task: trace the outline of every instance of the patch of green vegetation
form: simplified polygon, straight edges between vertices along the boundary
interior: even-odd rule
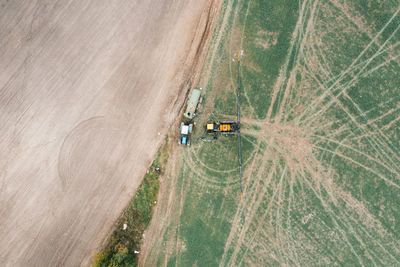
[[[186,250],[182,255],[183,260],[179,263],[183,266],[188,266],[196,262],[202,266],[213,266],[218,265],[218,260],[222,254],[226,236],[226,229],[229,228],[229,224],[225,221],[221,222],[217,217],[204,216],[209,212],[208,207],[202,205],[193,207],[191,201],[188,201],[185,207],[183,216],[182,217],[182,222],[183,226],[180,234],[185,237],[186,245]],[[210,200],[216,201],[217,205],[215,205],[214,210],[218,210],[225,196],[221,193],[219,193]],[[204,215],[202,216],[197,216],[200,211]],[[210,201],[204,198],[203,197],[202,201]],[[211,197],[208,194],[207,197]]]
[[[244,52],[242,72],[243,80],[242,78],[243,86],[250,100],[250,104],[254,108],[257,118],[265,118],[268,110],[267,108],[270,104],[272,91],[280,70],[288,56],[288,52],[291,42],[292,33],[297,20],[298,8],[298,1],[288,0],[282,1],[248,1],[244,3],[243,10],[249,8],[248,13],[242,12],[241,21],[245,24],[243,36],[244,40],[243,45]],[[294,52],[289,55],[290,63],[286,70],[287,72],[292,69],[295,55]]]
[[[399,2],[395,0],[376,1],[360,0],[352,0],[354,1],[349,1],[349,5],[354,7],[363,17],[370,26],[373,27],[376,32],[378,32],[390,21],[391,21],[387,27],[382,33],[382,36],[378,39],[385,40],[395,31],[397,26],[400,25],[400,16],[396,16],[392,21],[391,19],[397,8],[398,8]]]
[[[129,204],[116,224],[115,229],[106,246],[101,252],[95,254],[92,267],[105,267],[138,266],[138,257],[135,251],[140,251],[140,247],[143,234],[145,230],[148,226],[152,217],[152,211],[156,202],[159,185],[159,175],[155,170],[156,167],[163,169],[167,162],[167,154],[168,136],[157,154],[156,158],[145,175],[134,197]],[[127,227],[124,231],[124,223]]]

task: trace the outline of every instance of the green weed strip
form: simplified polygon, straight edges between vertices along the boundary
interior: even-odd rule
[[[154,168],[158,167],[163,169],[167,162],[167,152],[168,136],[158,152],[156,158],[145,175],[142,182],[135,195],[116,224],[115,229],[106,246],[102,251],[94,255],[94,261],[91,267],[126,266],[138,266],[138,255],[140,248],[142,237],[145,230],[148,226],[152,217],[153,208],[156,204],[157,196],[159,188],[159,175]]]

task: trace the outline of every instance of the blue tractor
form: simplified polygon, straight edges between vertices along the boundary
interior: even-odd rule
[[[187,125],[183,122],[182,121],[180,128],[181,138],[180,136],[179,143],[181,144],[190,146],[190,135],[192,131],[193,127],[193,124],[187,124]]]

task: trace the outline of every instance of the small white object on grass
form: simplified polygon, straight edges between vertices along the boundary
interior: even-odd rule
[[[139,254],[139,251],[134,250],[135,255],[136,254]]]
[[[127,228],[127,224],[125,222],[123,225],[123,230],[126,230]]]

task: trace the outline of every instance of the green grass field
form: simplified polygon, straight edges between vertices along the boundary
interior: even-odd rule
[[[204,70],[205,103],[196,120],[197,127],[191,148],[183,148],[166,180],[164,193],[169,195],[170,210],[161,207],[154,216],[158,218],[166,217],[162,225],[153,221],[149,228],[160,237],[144,244],[148,252],[143,261],[145,265],[190,266],[278,266],[282,265],[313,266],[339,265],[356,266],[400,266],[400,47],[400,6],[398,1],[314,0],[295,1],[291,0],[251,1],[225,1],[221,17],[214,34],[208,63]],[[200,136],[204,134],[201,125],[208,119],[234,119],[236,114],[236,99],[237,55],[242,49],[242,141],[244,169],[243,182],[244,193],[241,200],[237,161],[237,142],[235,137],[208,138],[200,142]]]

